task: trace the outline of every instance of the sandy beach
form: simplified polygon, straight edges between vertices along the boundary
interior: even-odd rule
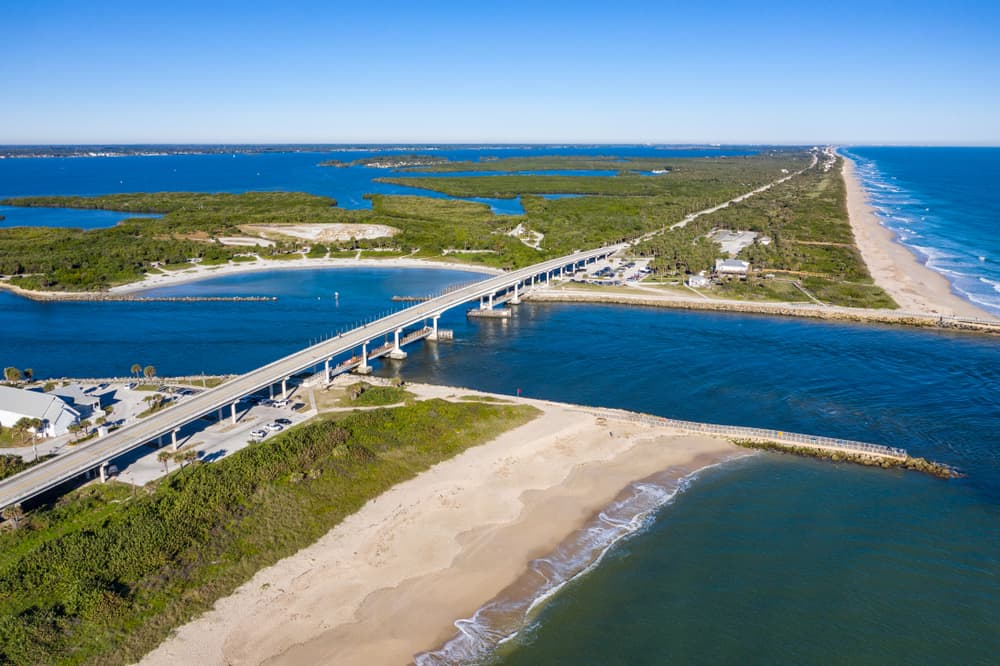
[[[902,310],[939,315],[994,319],[993,315],[956,295],[945,277],[928,268],[907,248],[895,240],[893,232],[880,224],[878,216],[868,202],[866,194],[856,174],[853,160],[843,157],[843,171],[847,192],[847,204],[850,220],[856,243],[869,270],[876,283],[892,296]]]
[[[468,450],[373,500],[313,545],[261,572],[201,617],[182,627],[140,663],[151,665],[200,664],[407,664],[419,653],[439,647],[455,635],[454,621],[469,617],[496,595],[514,593],[523,583],[530,561],[554,551],[634,482],[657,474],[678,476],[746,453],[725,441],[612,418],[607,420],[569,405],[523,400],[542,409],[542,416],[486,444]],[[455,388],[421,387],[421,395],[455,395]]]
[[[211,266],[196,265],[190,269],[148,275],[141,281],[113,287],[105,292],[68,292],[27,290],[0,280],[0,288],[27,298],[46,301],[77,300],[81,301],[100,300],[108,296],[122,296],[134,294],[155,288],[167,287],[230,275],[279,270],[299,270],[333,268],[342,269],[346,268],[445,269],[492,275],[501,274],[502,270],[484,266],[452,262],[402,257],[382,259],[325,258],[285,260],[259,259],[253,262],[233,263]]]

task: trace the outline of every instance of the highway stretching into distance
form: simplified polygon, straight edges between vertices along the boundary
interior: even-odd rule
[[[410,307],[270,363],[98,439],[79,446],[0,482],[0,508],[22,502],[96,469],[117,457],[147,443],[152,442],[208,414],[233,406],[241,399],[381,337],[427,319],[439,316],[445,311],[527,282],[533,278],[567,267],[610,256],[628,245],[623,243],[576,253],[491,277]]]

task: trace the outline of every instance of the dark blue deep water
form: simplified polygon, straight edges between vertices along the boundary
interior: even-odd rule
[[[969,476],[947,482],[912,473],[869,469],[773,455],[756,455],[700,473],[638,532],[611,549],[598,567],[568,584],[489,660],[509,665],[723,663],[926,663],[993,664],[1000,649],[1000,437],[1000,340],[980,336],[720,313],[702,313],[595,305],[525,305],[508,321],[467,322],[461,310],[447,313],[441,324],[455,330],[456,341],[414,345],[407,360],[381,366],[382,374],[559,400],[632,409],[686,419],[761,426],[884,443],[958,466]],[[0,365],[32,367],[38,376],[125,375],[132,363],[154,364],[161,374],[244,371],[288,353],[355,321],[391,308],[391,295],[429,293],[476,276],[459,271],[369,269],[290,271],[231,276],[160,290],[161,295],[274,295],[279,300],[265,303],[34,303],[0,292]],[[22,173],[18,189],[0,176],[0,191],[7,193],[94,193],[128,157],[101,161],[67,160],[66,181],[35,164],[51,178],[46,191]],[[234,190],[253,188],[255,175],[212,174],[219,161],[251,160],[250,156],[207,156],[175,189]],[[298,155],[274,160],[293,170],[268,175],[271,188],[306,189],[340,170],[309,171],[317,156]],[[136,158],[135,189],[175,188],[162,177],[139,178],[158,158]],[[10,167],[42,160],[0,160],[0,174],[21,173]],[[952,219],[950,239],[963,243],[963,216]]]
[[[1000,148],[944,148],[856,147],[844,152],[858,160],[858,174],[884,224],[930,268],[944,275],[957,294],[996,314],[1000,314],[1000,186]]]

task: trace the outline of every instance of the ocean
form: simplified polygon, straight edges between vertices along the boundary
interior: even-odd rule
[[[857,172],[882,223],[928,267],[946,277],[958,295],[995,314],[1000,315],[1000,189],[996,185],[1000,177],[1000,148],[956,148],[852,147],[842,152],[857,161]]]
[[[967,478],[945,481],[907,472],[863,468],[762,453],[688,475],[680,484],[637,484],[621,505],[607,508],[606,527],[580,536],[573,562],[556,554],[533,565],[551,576],[547,602],[526,605],[525,625],[512,638],[474,617],[458,623],[466,636],[421,663],[567,664],[758,663],[994,663],[1000,647],[996,618],[1000,581],[1000,347],[994,337],[728,313],[688,312],[605,305],[523,304],[509,321],[467,321],[461,311],[447,312],[441,325],[455,331],[454,342],[415,344],[406,361],[380,364],[379,374],[556,400],[637,410],[676,418],[777,428],[899,446],[965,470]],[[261,295],[279,298],[265,303],[37,303],[0,292],[0,364],[33,368],[38,376],[126,374],[132,363],[154,364],[162,375],[244,371],[393,306],[390,296],[429,293],[476,276],[458,270],[336,269],[234,275],[158,290],[159,295]],[[943,179],[941,149],[850,149],[917,201],[936,191],[932,211],[964,210],[970,192],[934,189]],[[991,253],[976,220],[941,214],[942,252],[988,258],[962,269],[988,280]],[[27,169],[41,178],[18,177],[22,193],[94,191],[83,157],[66,180],[57,159]],[[302,164],[272,178],[290,189],[310,190],[318,177]],[[216,156],[204,156],[205,190],[223,189],[213,175]],[[231,179],[229,191],[253,188],[251,171]],[[144,189],[173,189],[170,175],[142,182]],[[26,160],[3,160],[0,174],[9,174]],[[937,236],[924,230],[923,242],[934,248]],[[984,193],[980,206],[1000,212]],[[296,188],[297,168],[310,174]],[[0,176],[0,192],[16,189]],[[581,576],[578,567],[598,561]],[[94,171],[114,169],[102,161]]]

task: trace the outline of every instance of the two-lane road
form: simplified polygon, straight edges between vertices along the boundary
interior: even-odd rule
[[[366,325],[290,355],[238,377],[216,388],[202,393],[88,444],[83,445],[0,482],[0,508],[26,500],[98,467],[112,459],[162,436],[169,436],[172,431],[220,409],[231,406],[242,398],[380,337],[467,303],[527,281],[534,277],[582,262],[608,256],[625,247],[620,244],[597,249],[579,252],[492,277],[413,306]]]

